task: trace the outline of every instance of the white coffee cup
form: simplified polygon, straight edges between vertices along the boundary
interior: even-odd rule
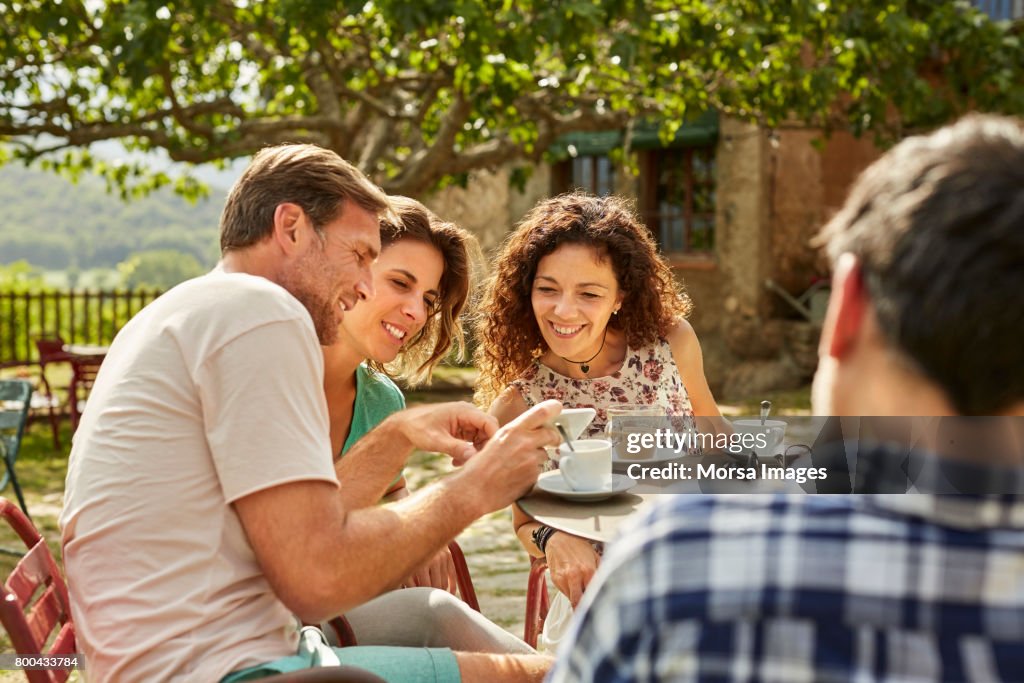
[[[571,451],[566,443],[559,447],[559,469],[565,482],[575,491],[588,492],[611,490],[612,484],[612,446],[610,441],[598,439],[589,439],[570,442],[575,450]]]
[[[560,414],[548,421],[547,426],[554,429],[561,425],[569,441],[574,440],[578,438],[592,421],[596,415],[596,410],[592,408],[564,408]],[[545,447],[550,459],[556,462],[560,459],[559,451],[553,447]]]
[[[742,438],[743,446],[736,446],[730,450],[741,451],[748,454],[752,451],[759,457],[772,457],[780,453],[782,450],[787,422],[779,420],[767,420],[762,424],[761,419],[732,420],[736,434]]]

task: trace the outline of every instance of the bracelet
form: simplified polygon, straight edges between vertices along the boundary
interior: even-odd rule
[[[557,530],[551,527],[542,524],[531,533],[532,541],[542,554],[546,553],[546,546],[551,536],[555,534]]]

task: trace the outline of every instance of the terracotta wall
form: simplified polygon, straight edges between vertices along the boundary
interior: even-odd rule
[[[806,290],[816,278],[827,277],[828,265],[810,244],[811,239],[843,203],[850,186],[860,172],[879,156],[880,152],[869,138],[858,139],[847,133],[836,133],[825,140],[817,130],[791,130],[778,131],[775,141],[770,144],[765,171],[768,180],[770,212],[767,227],[771,237],[771,261],[768,271],[773,279],[791,293],[798,294]],[[769,310],[776,315],[790,316],[794,311],[774,295]]]
[[[824,188],[822,154],[811,144],[818,135],[815,131],[780,131],[771,139],[765,171],[769,188],[769,215],[766,228],[771,236],[771,258],[767,270],[772,279],[790,292],[798,293],[807,289],[816,271],[817,255],[808,242],[822,224]],[[773,304],[769,311],[778,308]]]
[[[718,184],[717,242],[716,265],[712,270],[697,271],[682,266],[677,271],[685,280],[697,307],[691,320],[702,341],[707,377],[717,396],[725,398],[797,386],[811,378],[816,358],[817,327],[806,322],[792,307],[764,286],[769,277],[796,296],[806,290],[817,276],[827,278],[827,266],[809,242],[829,216],[841,205],[853,180],[879,153],[871,142],[840,133],[815,145],[819,132],[794,128],[774,133],[723,118],[717,156]]]
[[[857,138],[846,132],[833,134],[828,141],[822,155],[823,200],[826,221],[844,203],[848,190],[858,175],[874,161],[880,157],[883,151],[874,145],[869,137]]]

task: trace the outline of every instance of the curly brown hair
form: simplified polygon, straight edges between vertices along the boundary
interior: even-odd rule
[[[369,361],[370,366],[389,375],[401,377],[411,386],[429,382],[433,368],[455,347],[457,357],[461,359],[465,352],[465,345],[462,318],[469,296],[473,266],[471,257],[479,250],[476,240],[470,233],[454,224],[442,220],[417,200],[401,196],[389,196],[391,214],[381,217],[380,234],[383,249],[402,240],[414,240],[433,246],[440,252],[444,266],[439,286],[439,297],[429,312],[425,325],[402,349],[398,357],[386,367],[374,361]]]
[[[610,328],[623,331],[630,346],[638,348],[666,335],[675,322],[689,313],[692,303],[659,252],[650,232],[640,221],[628,201],[616,196],[599,197],[575,191],[542,201],[529,212],[505,241],[497,257],[494,273],[485,286],[474,328],[478,346],[473,358],[481,373],[475,398],[479,405],[486,407],[514,380],[523,374],[535,359],[547,349],[533,311],[531,293],[539,261],[566,243],[593,246],[602,258],[610,260],[618,285],[624,296],[620,312],[609,321]]]

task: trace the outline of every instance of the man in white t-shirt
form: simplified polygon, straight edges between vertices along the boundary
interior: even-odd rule
[[[558,437],[543,424],[561,408],[550,402],[504,428],[466,403],[427,407],[397,413],[361,440],[345,459],[361,458],[359,485],[340,487],[331,456],[320,344],[333,343],[344,311],[373,295],[370,267],[380,248],[378,217],[388,207],[385,195],[336,154],[307,144],[269,148],[258,154],[229,195],[221,220],[222,261],[214,272],[179,285],[139,313],[114,339],[73,442],[61,521],[65,560],[78,640],[92,680],[243,680],[314,665],[335,656],[395,680],[492,680],[541,677],[549,660],[536,656],[506,656],[406,648],[347,648],[333,652],[300,638],[295,615],[312,624],[353,607],[394,586],[477,517],[509,505],[535,482],[543,446],[557,443]],[[373,506],[414,447],[448,452],[462,469],[416,495],[387,507]]]

